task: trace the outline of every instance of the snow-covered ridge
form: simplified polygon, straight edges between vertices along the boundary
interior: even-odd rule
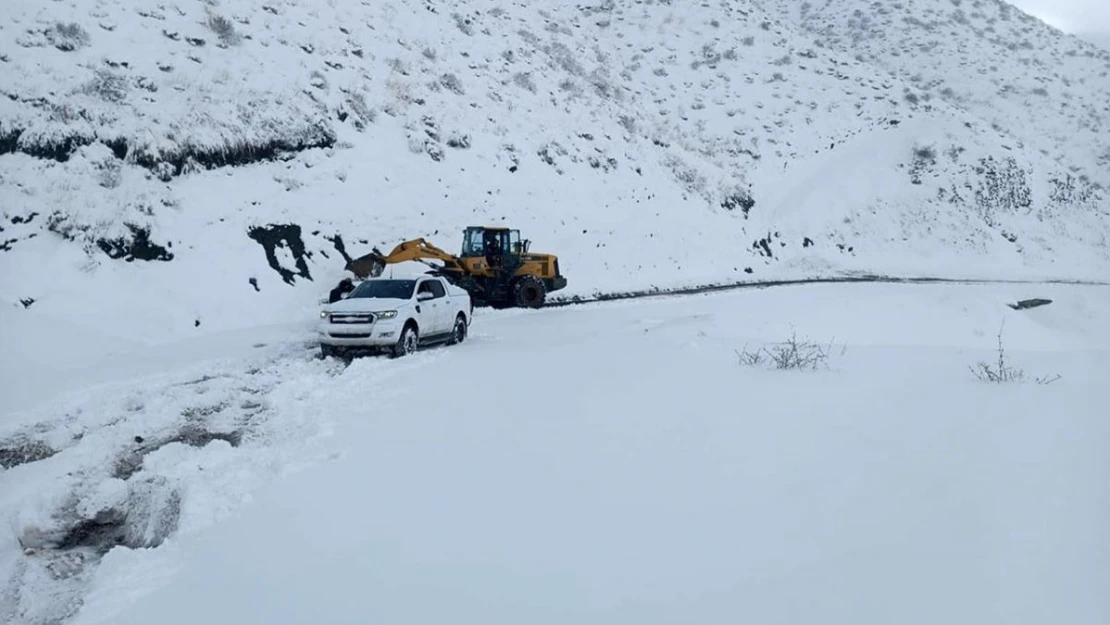
[[[487,1],[311,4],[284,1],[37,3],[24,0],[6,5],[0,32],[0,60],[5,73],[0,118],[5,154],[0,155],[5,266],[0,297],[28,314],[59,315],[70,298],[109,292],[88,311],[90,326],[147,340],[305,317],[341,273],[342,257],[422,235],[451,250],[464,226],[500,222],[521,228],[536,250],[557,253],[570,282],[566,295],[751,278],[857,271],[975,276],[1086,277],[1106,274],[1109,224],[1105,193],[1093,180],[957,101],[906,97],[916,84],[851,53],[824,46],[783,16],[753,3],[598,2],[571,6]]]

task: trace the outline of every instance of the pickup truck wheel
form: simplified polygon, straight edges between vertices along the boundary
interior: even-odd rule
[[[407,324],[402,332],[397,344],[393,347],[392,354],[393,358],[398,358],[412,354],[417,351],[418,339],[418,334],[414,325]]]
[[[456,318],[449,345],[453,345],[461,343],[465,340],[467,332],[467,324],[464,316],[461,312]]]

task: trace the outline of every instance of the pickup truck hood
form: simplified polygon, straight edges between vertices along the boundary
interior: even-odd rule
[[[391,310],[398,310],[406,307],[411,304],[411,300],[403,299],[371,298],[353,298],[351,299],[345,299],[325,306],[324,310],[328,312],[375,312]]]

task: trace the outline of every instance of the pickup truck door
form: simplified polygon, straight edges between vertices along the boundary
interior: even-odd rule
[[[425,279],[419,283],[416,291],[417,303],[417,321],[421,328],[421,337],[427,337],[444,332],[442,319],[446,298],[436,296],[437,292],[435,287],[439,286],[441,290],[443,285],[438,285],[435,280]]]
[[[437,333],[448,333],[453,327],[453,318],[452,301],[447,292],[442,282],[438,279],[428,280],[429,287],[435,298],[428,302],[434,304],[433,309],[435,312]]]

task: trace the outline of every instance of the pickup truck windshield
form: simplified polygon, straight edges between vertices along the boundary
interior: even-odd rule
[[[416,285],[416,280],[381,280],[375,279],[362,282],[350,295],[347,299],[358,298],[403,299],[411,299]]]

